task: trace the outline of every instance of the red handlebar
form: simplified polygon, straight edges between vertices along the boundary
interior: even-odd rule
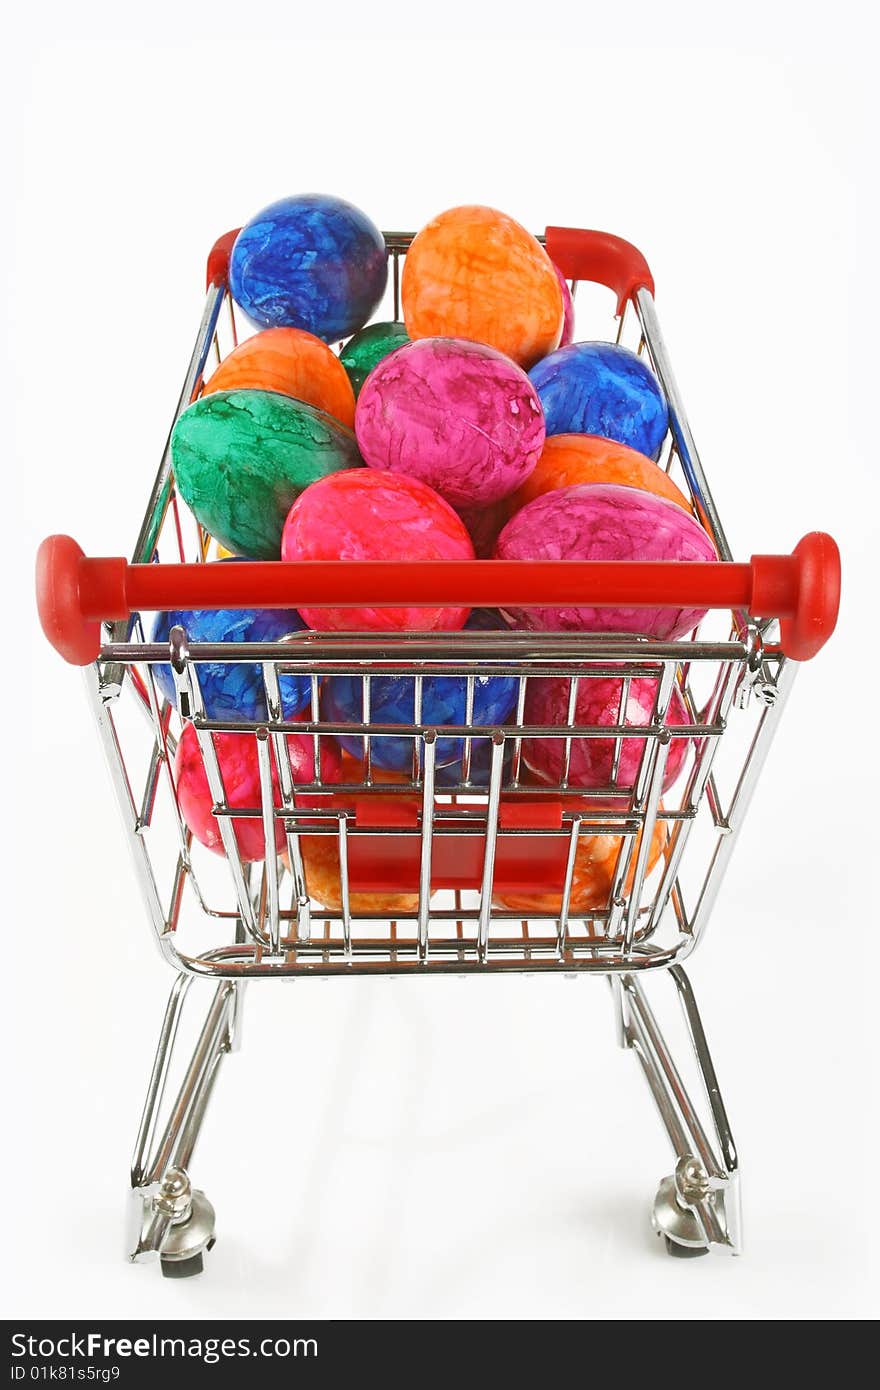
[[[226,285],[228,281],[229,260],[234,243],[241,229],[237,228],[226,233],[217,239],[208,256],[206,272],[207,289],[213,285]]]
[[[604,232],[550,226],[546,229],[545,246],[548,254],[567,279],[592,281],[607,286],[617,294],[617,313],[621,316],[628,300],[641,288],[646,288],[654,295],[654,280],[644,256],[635,246],[621,238]]]
[[[529,607],[569,605],[737,609],[762,619],[780,618],[782,652],[796,660],[810,659],[824,645],[836,625],[840,589],[840,557],[835,541],[823,532],[804,536],[791,556],[754,556],[749,563],[513,561],[380,562],[376,561],[240,562],[235,565],[191,564],[129,564],[122,558],[89,559],[69,536],[54,536],[44,540],[38,552],[36,581],[39,616],[46,637],[69,663],[86,666],[100,654],[100,622],[123,619],[140,610],[284,607],[514,606]]]

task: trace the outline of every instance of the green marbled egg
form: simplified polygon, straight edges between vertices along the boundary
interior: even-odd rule
[[[391,321],[371,324],[356,333],[340,352],[340,360],[347,373],[356,398],[367,376],[377,364],[394,350],[410,341],[404,322]]]
[[[202,526],[225,547],[238,554],[257,559],[279,559],[282,528],[291,505],[310,483],[329,474],[363,464],[353,433],[336,420],[315,407],[274,392],[244,389],[215,393],[194,402],[179,418],[172,433],[171,450],[177,489]]]

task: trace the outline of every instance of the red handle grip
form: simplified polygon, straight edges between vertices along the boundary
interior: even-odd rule
[[[638,288],[646,288],[654,295],[654,280],[644,256],[635,246],[621,238],[604,232],[558,227],[546,227],[545,246],[548,254],[566,278],[596,282],[613,290],[617,296],[617,314],[622,314],[627,301],[634,296]]]
[[[235,565],[130,565],[122,558],[88,559],[70,537],[54,536],[45,540],[38,551],[36,581],[39,616],[46,637],[67,661],[82,666],[96,659],[100,649],[100,622],[126,618],[139,610],[324,606],[533,606],[583,605],[640,607],[671,606],[743,610],[758,618],[780,618],[783,653],[796,660],[808,660],[824,645],[836,625],[840,587],[840,557],[835,541],[823,532],[806,535],[790,556],[754,556],[749,563],[468,561],[426,562],[240,562]]]
[[[237,228],[226,233],[217,239],[208,256],[206,272],[207,289],[213,285],[226,285],[228,281],[228,274],[229,260],[233,245],[241,229]]]

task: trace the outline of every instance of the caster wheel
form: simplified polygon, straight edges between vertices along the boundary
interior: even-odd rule
[[[188,1213],[182,1218],[174,1221],[162,1244],[160,1258],[163,1276],[170,1278],[185,1278],[200,1274],[203,1270],[203,1253],[212,1249],[216,1240],[214,1233],[214,1209],[201,1190],[190,1190],[188,1198]]]
[[[186,1259],[173,1260],[162,1258],[161,1263],[162,1275],[167,1278],[179,1279],[191,1277],[202,1273],[204,1264],[203,1254],[200,1250],[198,1253]]]
[[[679,1196],[680,1171],[685,1164],[693,1164],[695,1160],[686,1158],[679,1161],[676,1174],[663,1179],[656,1195],[651,1222],[657,1234],[663,1237],[667,1252],[671,1257],[684,1259],[695,1258],[710,1253],[707,1235],[693,1208]],[[716,1214],[724,1217],[723,1199],[720,1194],[715,1194],[714,1201]]]
[[[709,1255],[709,1249],[705,1246],[685,1246],[671,1239],[668,1235],[664,1234],[663,1238],[667,1254],[673,1258],[688,1259]]]

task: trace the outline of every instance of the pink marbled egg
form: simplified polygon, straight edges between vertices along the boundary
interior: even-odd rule
[[[515,514],[500,534],[494,552],[499,559],[548,560],[712,561],[717,558],[713,543],[701,526],[678,505],[641,489],[607,484],[581,484],[544,493]],[[630,632],[672,641],[694,628],[702,620],[706,609],[577,606],[519,609],[511,612],[516,622],[533,629],[599,632]]]
[[[480,343],[436,337],[419,339],[400,348],[381,361],[369,375],[358,398],[354,427],[362,456],[369,466],[405,474],[431,486],[455,508],[483,507],[509,495],[532,473],[546,437],[543,411],[536,392],[522,368],[501,353]]]
[[[563,322],[562,335],[560,339],[559,347],[565,347],[574,340],[574,306],[573,299],[568,282],[557,265],[552,263],[561,287],[563,300]]]

